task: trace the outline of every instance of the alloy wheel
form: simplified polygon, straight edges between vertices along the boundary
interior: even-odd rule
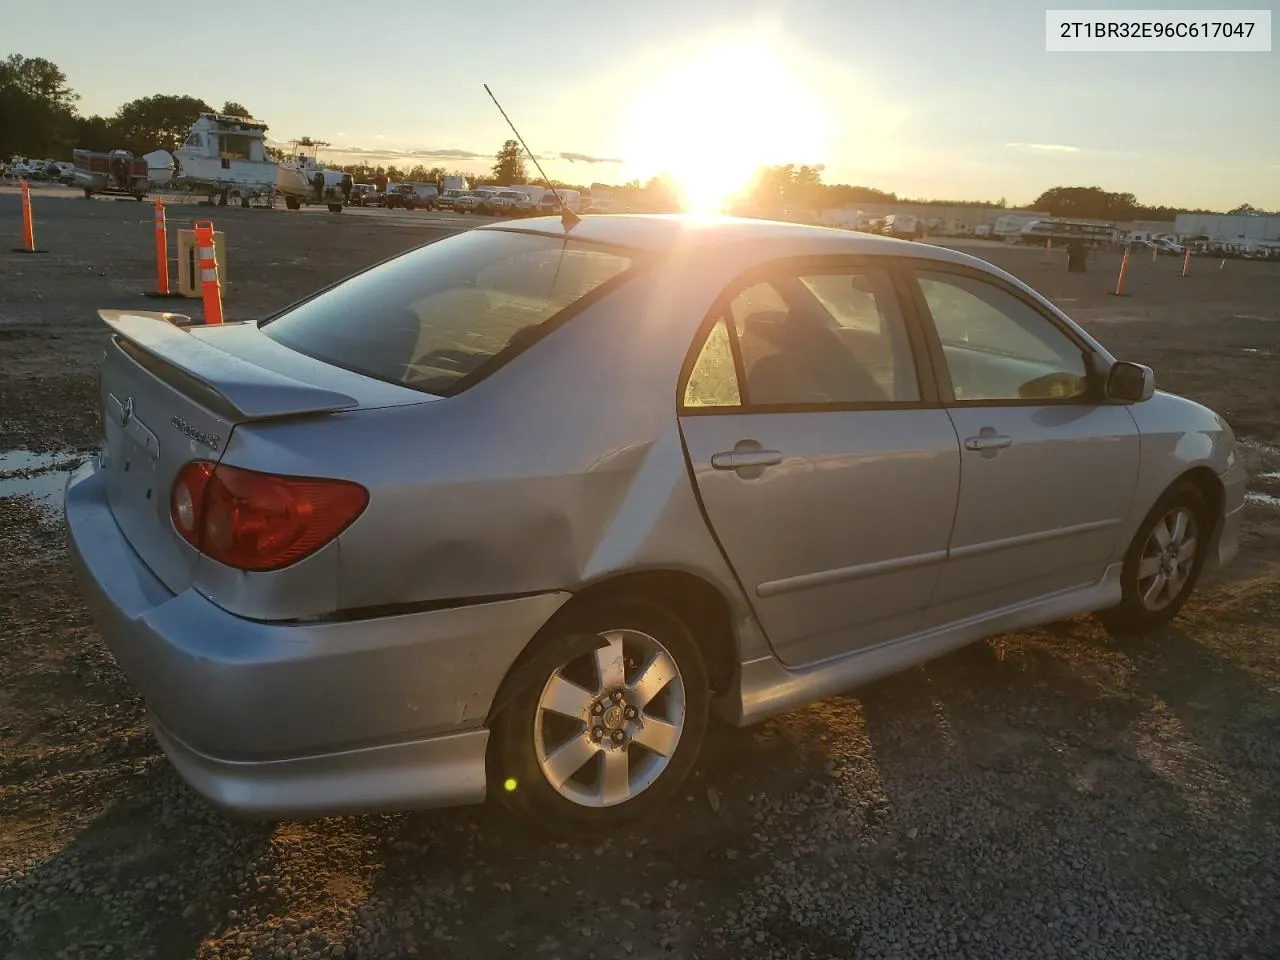
[[[554,670],[538,698],[533,732],[537,765],[549,785],[561,796],[584,807],[611,807],[631,800],[653,784],[665,770],[677,748],[686,720],[686,689],[676,658],[655,638],[637,630],[614,630],[599,634],[605,645]]]
[[[1143,607],[1152,612],[1160,611],[1176,600],[1191,575],[1198,549],[1198,525],[1194,512],[1186,506],[1178,506],[1167,513],[1156,522],[1145,543],[1137,568],[1138,591]]]

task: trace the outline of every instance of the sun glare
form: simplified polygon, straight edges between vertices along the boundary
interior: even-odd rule
[[[719,212],[748,186],[760,165],[820,162],[826,135],[826,119],[815,91],[807,89],[785,52],[767,36],[753,36],[729,41],[721,41],[686,56],[645,83],[628,116],[626,130],[628,163],[640,179],[662,174],[674,181],[686,210],[704,213]]]

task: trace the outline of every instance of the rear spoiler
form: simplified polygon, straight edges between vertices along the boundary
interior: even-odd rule
[[[178,324],[188,318],[163,312],[115,310],[103,309],[97,312],[115,337],[147,355],[153,362],[145,365],[162,367],[155,373],[169,378],[193,381],[213,404],[222,407],[237,422],[258,421],[310,414],[330,413],[359,407],[358,401],[350,396],[316,387],[241,359],[191,335]]]

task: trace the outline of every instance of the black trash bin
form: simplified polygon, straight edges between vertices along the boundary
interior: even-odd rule
[[[1067,245],[1067,263],[1069,272],[1086,272],[1087,249],[1081,240],[1070,240]]]

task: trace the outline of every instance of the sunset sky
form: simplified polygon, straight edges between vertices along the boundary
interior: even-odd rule
[[[903,0],[897,3],[812,0],[593,3],[568,0],[493,0],[481,8],[394,0],[365,5],[317,0],[296,4],[218,0],[221,23],[193,24],[193,8],[155,0],[131,0],[126,17],[107,13],[79,23],[68,5],[0,0],[1,52],[46,57],[64,68],[85,112],[112,113],[123,101],[159,92],[245,103],[278,142],[305,134],[345,148],[344,160],[369,151],[372,160],[484,170],[509,131],[481,88],[488,82],[533,148],[549,158],[547,173],[572,182],[621,182],[670,170],[686,182],[712,184],[741,178],[759,163],[824,163],[824,180],[876,187],[906,196],[1027,202],[1053,185],[1087,185],[1132,192],[1144,203],[1228,208],[1243,202],[1280,209],[1280,53],[1074,54],[1045,52],[1045,5],[1006,0],[979,5],[939,0]],[[1197,8],[1240,6],[1197,0]]]

